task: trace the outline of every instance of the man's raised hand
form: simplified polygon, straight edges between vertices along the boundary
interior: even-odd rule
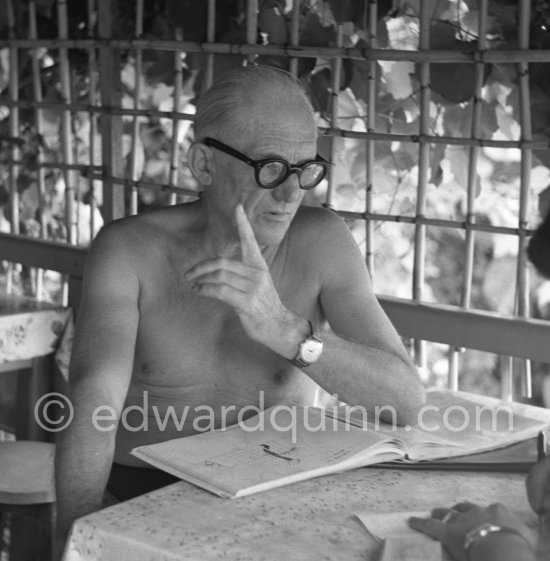
[[[242,261],[221,257],[208,259],[197,264],[186,273],[186,278],[192,285],[192,290],[199,295],[217,299],[231,306],[239,317],[243,327],[250,338],[263,344],[287,358],[291,358],[295,351],[292,344],[286,341],[289,332],[298,318],[283,306],[275,287],[269,269],[256,240],[255,235],[246,215],[242,205],[238,204],[235,210],[235,216],[241,247]]]

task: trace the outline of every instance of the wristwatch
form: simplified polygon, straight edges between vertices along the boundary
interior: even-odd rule
[[[308,320],[310,331],[309,335],[300,343],[297,354],[290,362],[294,365],[300,367],[306,367],[315,362],[318,361],[323,351],[323,344],[322,340],[315,336],[312,322]]]

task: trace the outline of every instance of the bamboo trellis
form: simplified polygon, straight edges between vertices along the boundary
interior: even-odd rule
[[[182,108],[184,56],[196,53],[206,56],[201,87],[208,88],[213,81],[217,55],[228,55],[251,65],[261,56],[287,57],[290,71],[297,75],[301,58],[327,61],[331,69],[331,101],[324,133],[329,139],[331,157],[336,161],[339,143],[351,139],[365,144],[364,211],[356,211],[334,208],[335,174],[330,172],[324,204],[348,219],[364,221],[366,264],[375,276],[375,230],[378,224],[404,223],[414,230],[414,264],[411,276],[411,301],[422,302],[425,298],[427,255],[426,240],[429,227],[464,232],[465,252],[459,309],[471,309],[477,234],[506,235],[517,242],[516,314],[520,319],[529,317],[529,285],[526,244],[534,226],[527,223],[533,150],[550,150],[550,140],[532,139],[528,69],[530,63],[550,63],[550,50],[529,48],[531,1],[519,1],[518,48],[490,51],[487,46],[489,0],[480,0],[476,48],[470,51],[430,50],[430,2],[420,2],[418,50],[383,49],[379,47],[377,34],[378,8],[376,0],[364,1],[366,47],[344,45],[343,24],[336,25],[336,45],[327,48],[300,44],[300,16],[305,1],[294,0],[289,15],[288,45],[258,44],[258,0],[246,0],[244,44],[216,43],[216,7],[223,0],[207,0],[206,42],[192,42],[177,28],[173,40],[144,38],[144,1],[135,0],[135,18],[132,38],[117,37],[117,21],[110,0],[87,0],[87,37],[70,38],[66,1],[57,0],[58,36],[52,39],[38,37],[35,0],[29,0],[29,37],[17,37],[13,0],[6,0],[9,37],[0,40],[0,49],[9,49],[9,87],[1,96],[0,103],[9,110],[9,139],[9,177],[11,234],[20,235],[18,177],[25,163],[20,141],[22,111],[32,111],[37,135],[43,136],[45,111],[57,111],[61,118],[59,159],[47,162],[42,147],[37,148],[36,175],[41,209],[46,205],[46,176],[55,172],[64,180],[66,244],[78,246],[83,228],[89,232],[85,239],[92,239],[97,230],[98,208],[106,221],[139,212],[140,192],[145,189],[168,193],[170,205],[198,195],[197,190],[178,185],[182,148],[179,142],[182,121],[193,122],[194,115]],[[495,225],[476,221],[476,195],[479,183],[478,168],[481,151],[486,148],[515,149],[521,154],[517,227]],[[469,63],[476,69],[470,134],[462,137],[437,134],[430,129],[430,106],[432,99],[430,75],[434,64]],[[418,64],[420,89],[420,126],[417,134],[403,134],[376,130],[378,62],[403,62]],[[385,143],[405,143],[418,148],[417,186],[414,215],[374,211],[377,188],[374,175],[376,146]],[[519,83],[521,134],[517,140],[485,138],[481,128],[481,96],[487,64],[516,64]],[[431,151],[438,146],[456,146],[468,149],[467,187],[464,220],[426,216]],[[173,52],[174,85],[172,109],[168,111],[146,107],[142,104],[144,53],[155,50]],[[143,175],[139,161],[140,127],[143,120],[171,120],[171,138],[165,183],[153,181]],[[366,79],[364,131],[343,129],[339,113],[340,84],[344,61],[366,61]],[[58,53],[60,101],[51,101],[42,92],[38,54],[39,48]],[[531,395],[530,361],[510,359],[511,366],[503,383],[503,396],[512,397],[516,384],[515,373],[519,372],[523,394]],[[69,55],[72,49],[86,53],[88,90],[86,99],[77,99]],[[122,101],[120,52],[132,53],[134,75],[130,106]],[[32,98],[20,98],[20,54],[32,53]],[[448,383],[451,388],[459,388],[460,358],[465,348],[451,344],[448,348]],[[89,123],[87,156],[77,150],[76,115],[85,114]],[[89,224],[83,224],[80,189],[83,181],[88,181]],[[413,347],[418,366],[426,367],[425,342],[417,338]],[[123,154],[123,124],[130,124],[130,143],[128,155]],[[48,225],[41,213],[40,238],[48,240]],[[6,290],[12,292],[14,268],[9,264]],[[36,274],[38,298],[43,291],[43,273]]]

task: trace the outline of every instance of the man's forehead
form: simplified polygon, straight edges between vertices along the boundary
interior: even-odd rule
[[[292,153],[296,150],[304,150],[308,151],[316,149],[317,137],[317,129],[313,126],[308,126],[307,121],[300,124],[299,122],[290,120],[286,122],[257,122],[251,127],[249,135],[240,141],[247,146],[247,151],[251,153],[269,153],[282,155],[287,152]]]
[[[317,130],[315,117],[307,105],[303,104],[296,104],[287,103],[283,104],[260,104],[251,108],[246,113],[245,119],[251,123],[250,131],[256,133],[261,137],[272,135],[277,136],[291,136],[299,140],[315,139],[317,135]]]
[[[308,131],[303,128],[286,129],[276,128],[273,129],[268,127],[263,128],[259,127],[245,140],[247,144],[258,146],[268,146],[272,144],[289,143],[293,143],[302,145],[309,144],[316,144],[317,140],[317,135],[314,130]]]
[[[263,96],[254,95],[255,92],[248,92],[241,96],[240,101],[234,109],[244,116],[253,116],[260,119],[271,116],[282,118],[300,115],[306,118],[313,118],[313,112],[310,105],[305,97],[301,92],[294,90],[284,90],[279,87]]]

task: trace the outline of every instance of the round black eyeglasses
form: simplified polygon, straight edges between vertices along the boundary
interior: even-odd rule
[[[319,155],[313,160],[309,160],[299,165],[293,165],[281,158],[269,158],[258,160],[254,160],[234,149],[217,140],[210,138],[204,138],[203,144],[217,149],[242,161],[254,168],[256,182],[261,188],[268,189],[274,189],[285,181],[293,172],[298,176],[300,188],[306,190],[314,189],[325,177],[329,168],[332,164]]]

